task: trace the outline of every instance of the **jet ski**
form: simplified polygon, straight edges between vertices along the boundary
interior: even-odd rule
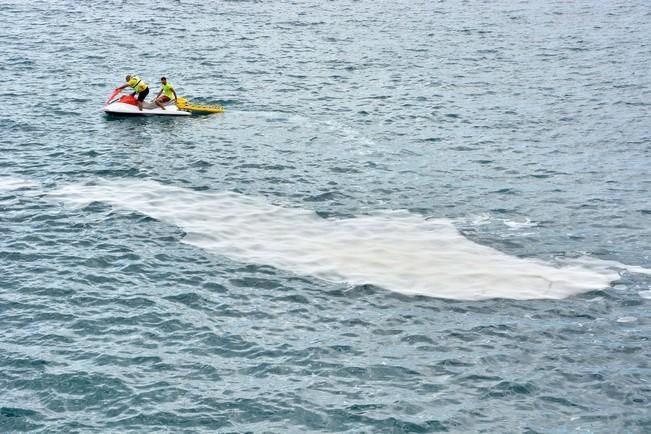
[[[164,110],[155,104],[150,102],[143,102],[143,110],[139,110],[137,99],[131,95],[126,95],[118,96],[122,90],[116,89],[106,102],[104,106],[104,110],[107,114],[116,115],[123,115],[146,116],[156,115],[163,116],[190,116],[191,112],[180,108],[172,101],[166,105]]]

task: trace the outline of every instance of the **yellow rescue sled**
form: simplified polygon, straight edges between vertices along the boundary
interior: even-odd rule
[[[177,98],[178,108],[184,110],[195,112],[212,113],[224,113],[224,107],[217,105],[204,105],[194,104],[190,102],[184,98]]]

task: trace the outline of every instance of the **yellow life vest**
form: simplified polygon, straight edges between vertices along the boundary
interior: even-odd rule
[[[145,82],[141,80],[138,76],[134,75],[130,79],[127,83],[127,85],[133,88],[135,92],[139,93],[145,90],[148,86]]]
[[[173,87],[171,83],[168,80],[165,85],[162,85],[161,90],[165,96],[166,96],[171,100],[175,99],[174,98],[174,95],[172,91]]]

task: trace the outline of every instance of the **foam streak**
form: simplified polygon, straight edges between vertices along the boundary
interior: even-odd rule
[[[448,220],[425,220],[421,216],[403,212],[386,212],[349,219],[322,219],[311,211],[275,206],[260,199],[229,192],[211,193],[163,185],[156,181],[109,181],[93,186],[69,185],[49,195],[73,206],[82,206],[94,201],[106,202],[114,206],[133,210],[182,228],[188,234],[183,241],[211,252],[243,261],[269,265],[296,273],[333,281],[375,285],[396,292],[454,299],[473,300],[493,298],[527,299],[562,298],[586,291],[608,288],[620,276],[612,267],[592,266],[589,257],[571,265],[559,266],[538,260],[517,258],[471,241],[462,236]]]

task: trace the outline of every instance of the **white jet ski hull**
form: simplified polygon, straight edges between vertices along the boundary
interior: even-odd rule
[[[114,102],[104,106],[104,111],[109,114],[120,115],[149,116],[155,115],[162,116],[189,116],[192,114],[188,111],[181,110],[173,104],[167,106],[164,110],[157,106],[152,106],[146,103],[145,104],[142,111],[135,105],[119,102]]]

